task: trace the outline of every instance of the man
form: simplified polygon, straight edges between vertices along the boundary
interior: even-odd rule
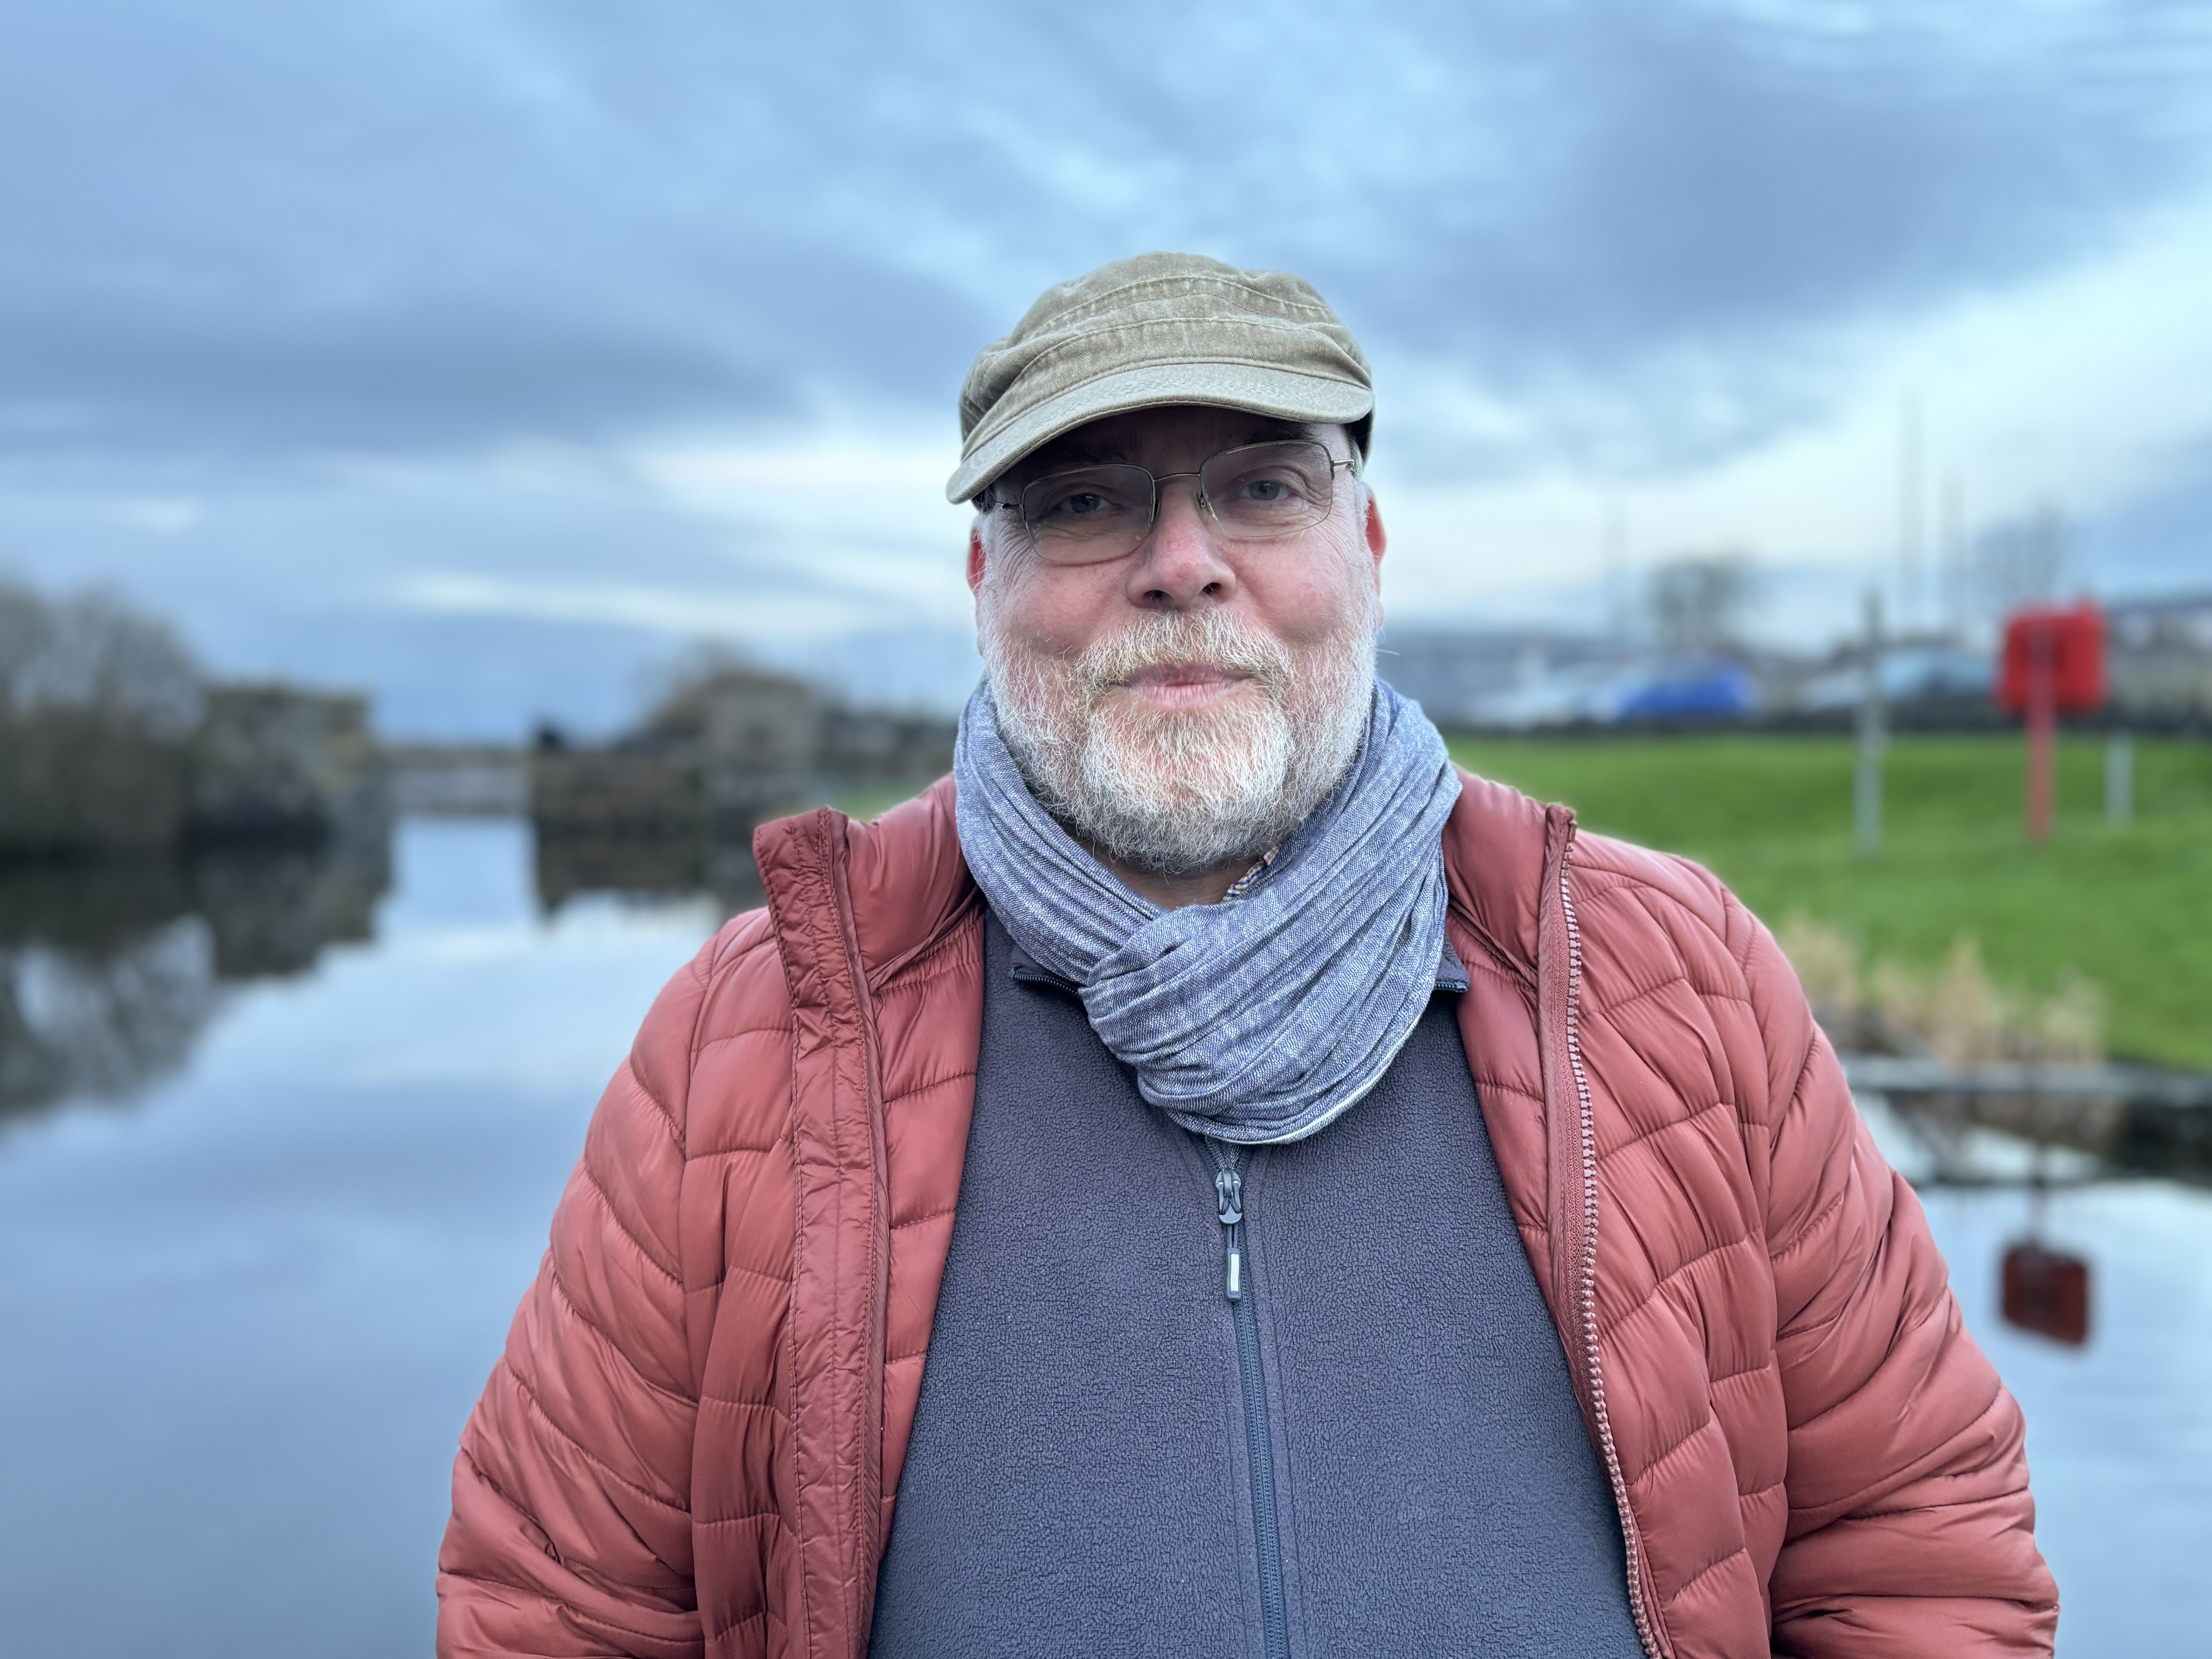
[[[963,716],[955,777],[866,827],[826,811],[764,827],[755,841],[769,905],[733,920],[664,993],[596,1115],[542,1268],[462,1443],[440,1584],[441,1654],[828,1655],[1954,1655],[2049,1652],[2056,1594],[2033,1544],[2019,1412],[1964,1330],[1917,1205],[1873,1148],[1789,969],[1760,926],[1699,869],[1576,831],[1570,814],[1455,771],[1427,720],[1373,677],[1383,523],[1360,474],[1373,412],[1366,363],[1334,312],[1297,278],[1156,253],[1053,289],[970,372],[951,499],[975,505],[968,561],[988,678]]]

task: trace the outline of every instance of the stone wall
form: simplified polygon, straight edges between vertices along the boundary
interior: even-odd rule
[[[281,685],[227,685],[210,689],[191,750],[191,829],[195,836],[306,838],[372,832],[390,817],[390,791],[386,766],[370,732],[366,697],[307,692]]]

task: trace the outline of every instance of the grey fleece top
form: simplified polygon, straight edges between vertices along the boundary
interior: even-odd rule
[[[1225,1296],[1226,1244],[1214,1150],[1151,1109],[1088,1025],[1079,1000],[1018,954],[995,919],[988,924],[980,1073],[957,1218],[878,1592],[871,1652],[879,1659],[1126,1655],[1508,1655],[1630,1659],[1641,1653],[1627,1607],[1620,1522],[1576,1402],[1561,1346],[1506,1206],[1454,1016],[1454,991],[1443,988],[1379,1087],[1341,1119],[1306,1141],[1255,1150],[1242,1167],[1241,1307]]]

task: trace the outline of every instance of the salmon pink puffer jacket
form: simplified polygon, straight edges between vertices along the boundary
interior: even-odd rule
[[[1458,1014],[1490,1139],[1618,1504],[1637,1629],[1654,1659],[2049,1654],[2057,1593],[2034,1544],[2021,1413],[1966,1333],[1915,1195],[1875,1151],[1791,971],[1767,933],[1713,878],[1690,864],[1576,831],[1571,815],[1472,777],[1445,831],[1451,941],[1471,975]],[[763,827],[755,842],[769,904],[731,921],[661,994],[600,1104],[552,1226],[551,1245],[461,1443],[440,1576],[440,1655],[652,1656],[655,1659],[860,1659],[962,1181],[980,1036],[982,907],[959,854],[950,780],[869,826],[824,811]]]

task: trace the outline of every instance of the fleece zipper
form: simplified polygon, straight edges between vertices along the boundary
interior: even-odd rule
[[[1267,1659],[1288,1659],[1287,1614],[1275,1486],[1273,1441],[1255,1311],[1246,1260],[1243,1184],[1251,1156],[1249,1150],[1201,1137],[1215,1166],[1214,1189],[1217,1218],[1223,1230],[1224,1296],[1231,1306],[1237,1341],[1262,1615],[1263,1652]]]

